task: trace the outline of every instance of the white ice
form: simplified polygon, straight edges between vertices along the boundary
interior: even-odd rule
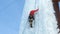
[[[56,18],[54,14],[55,12],[53,8],[53,5],[52,0],[25,0],[25,3],[22,16],[21,18],[20,27],[19,34],[58,34],[59,29],[58,31],[57,27],[57,23]],[[35,22],[34,20],[35,23],[33,28],[30,28],[28,20],[28,17],[31,10],[39,8],[39,10],[35,15]]]

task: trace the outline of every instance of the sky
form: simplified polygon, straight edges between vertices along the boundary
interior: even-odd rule
[[[0,0],[0,34],[18,34],[19,32],[19,27],[21,15],[22,13],[25,0]]]

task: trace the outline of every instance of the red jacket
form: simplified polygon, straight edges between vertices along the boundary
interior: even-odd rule
[[[37,10],[39,9],[35,10],[31,10],[30,15],[32,15],[33,16],[35,12],[39,11]]]

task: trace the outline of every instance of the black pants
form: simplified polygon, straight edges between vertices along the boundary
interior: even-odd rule
[[[34,16],[29,15],[29,18],[28,18],[30,25],[30,27],[32,27],[32,23],[34,19]]]
[[[29,15],[29,19],[28,17],[30,23],[31,22],[34,20],[34,16]]]

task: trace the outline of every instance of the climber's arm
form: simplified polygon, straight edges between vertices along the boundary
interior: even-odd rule
[[[39,8],[35,10],[36,12],[40,9]]]
[[[39,9],[39,8],[34,11],[36,11],[35,14],[37,14],[37,13]]]

